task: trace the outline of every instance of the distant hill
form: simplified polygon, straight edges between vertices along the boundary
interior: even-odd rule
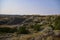
[[[32,24],[36,23],[40,23],[40,24],[44,23],[47,24],[53,20],[55,19],[53,18],[55,18],[60,15],[46,15],[48,16],[44,15],[46,16],[42,15],[44,16],[38,15],[0,15],[0,25],[14,25],[21,24],[19,25],[24,24],[31,24],[32,22]]]

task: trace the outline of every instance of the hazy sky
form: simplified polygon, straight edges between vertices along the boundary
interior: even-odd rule
[[[0,14],[16,14],[20,15],[19,14],[21,15],[24,14],[22,15],[27,14],[39,14],[43,15],[52,14],[60,14],[60,0],[0,0],[0,7],[1,11],[0,9]]]

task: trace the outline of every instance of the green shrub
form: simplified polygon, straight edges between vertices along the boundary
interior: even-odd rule
[[[54,26],[50,24],[49,27],[51,27],[54,31]]]
[[[0,33],[12,33],[16,32],[16,29],[15,28],[3,27],[4,28],[0,28]]]
[[[33,25],[30,27],[32,28],[36,31],[40,31],[41,30],[41,26],[37,24]]]
[[[58,16],[57,18],[56,16],[55,23],[55,30],[60,30],[60,16]]]
[[[18,33],[23,34],[28,34],[30,32],[25,28],[27,27],[21,26],[20,28],[19,26]]]

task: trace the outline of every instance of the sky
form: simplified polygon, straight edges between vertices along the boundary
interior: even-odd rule
[[[60,14],[60,0],[0,0],[0,14],[7,14],[20,15],[29,15],[33,14],[42,15],[47,15],[56,14]]]

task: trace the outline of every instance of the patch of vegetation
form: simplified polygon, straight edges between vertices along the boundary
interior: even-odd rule
[[[16,29],[15,28],[3,27],[4,28],[0,28],[0,33],[12,33],[16,32]]]
[[[36,31],[38,31],[42,30],[41,27],[41,25],[35,24],[36,25],[32,25],[31,28],[32,28]]]
[[[55,23],[55,30],[60,30],[60,16],[58,16],[57,18],[56,16]]]
[[[51,27],[54,31],[54,26],[50,24],[49,27]]]
[[[21,26],[20,26],[18,30],[18,33],[21,34],[26,34],[31,33],[25,28],[27,27]]]

